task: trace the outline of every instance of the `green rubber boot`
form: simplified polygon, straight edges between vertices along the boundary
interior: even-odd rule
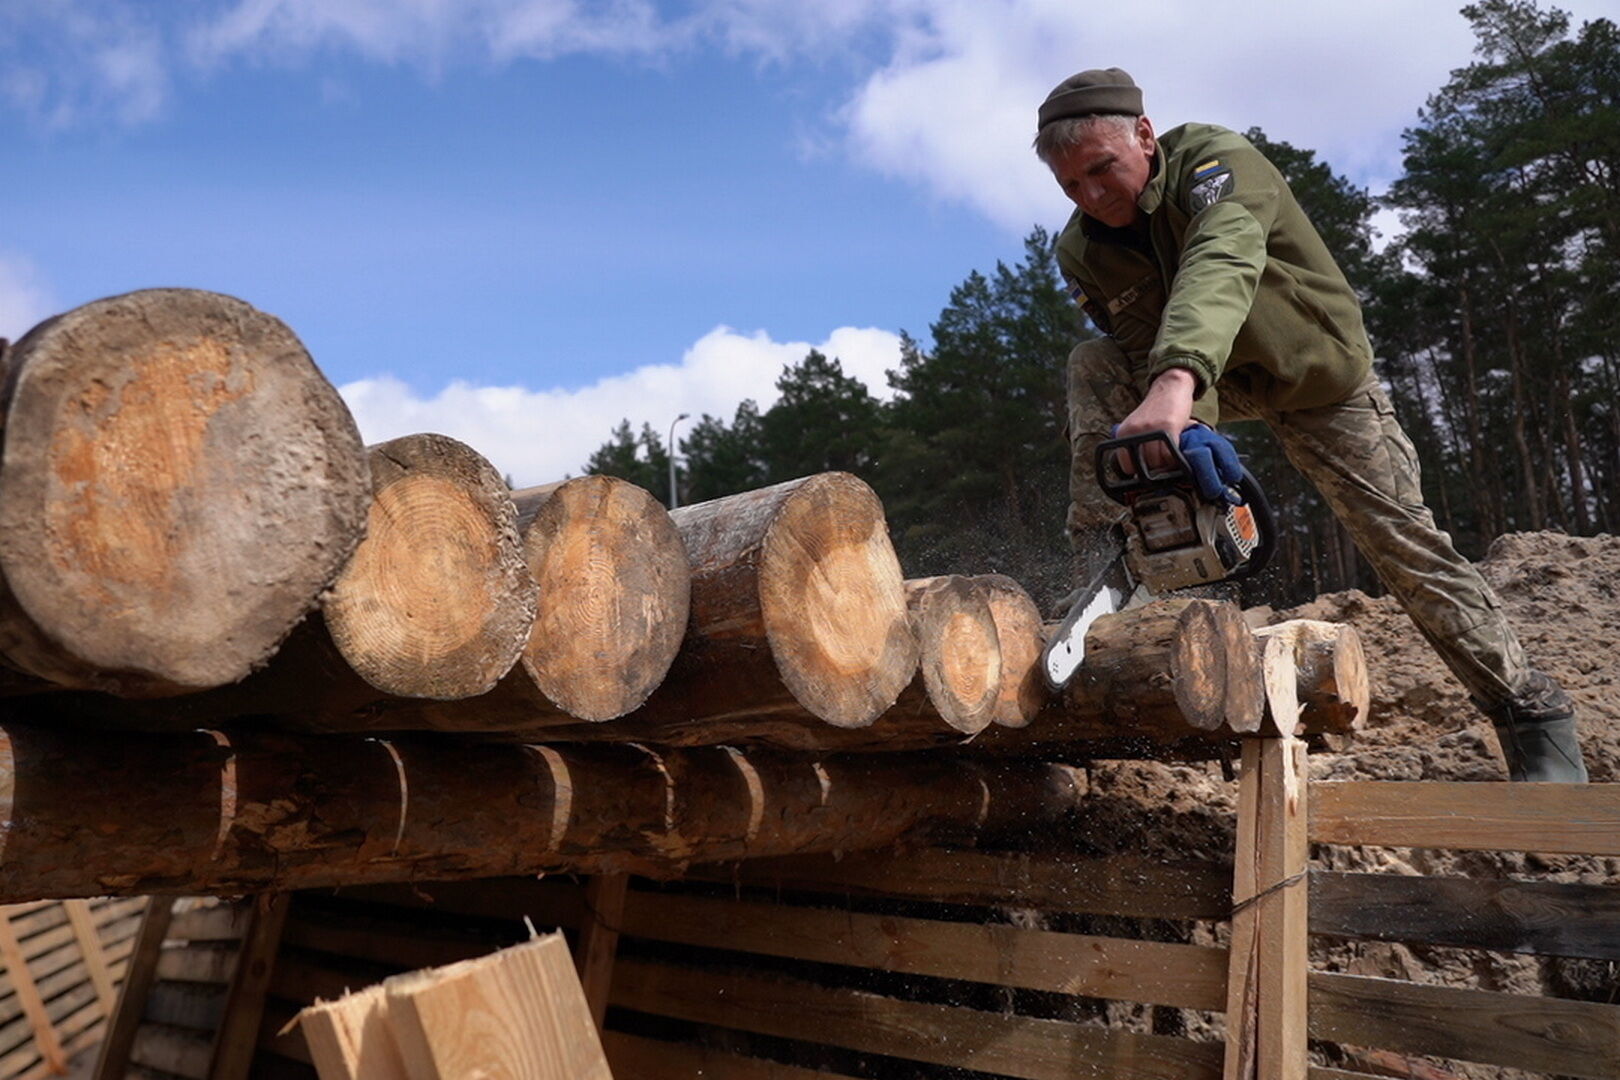
[[[1573,702],[1555,680],[1538,670],[1533,670],[1525,684],[1513,698],[1494,709],[1485,710],[1491,717],[1513,781],[1583,783],[1589,780],[1579,744]]]

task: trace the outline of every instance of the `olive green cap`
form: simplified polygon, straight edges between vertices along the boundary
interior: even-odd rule
[[[1066,79],[1052,90],[1039,109],[1038,128],[1062,119],[1089,115],[1112,114],[1139,116],[1143,114],[1142,93],[1128,74],[1119,68],[1085,70]]]

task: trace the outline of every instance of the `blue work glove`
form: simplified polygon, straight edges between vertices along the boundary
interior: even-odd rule
[[[1240,506],[1245,500],[1237,489],[1244,476],[1244,470],[1238,454],[1229,440],[1213,429],[1200,425],[1193,425],[1183,431],[1180,438],[1180,448],[1190,470],[1194,484],[1202,497],[1210,502],[1222,501]]]

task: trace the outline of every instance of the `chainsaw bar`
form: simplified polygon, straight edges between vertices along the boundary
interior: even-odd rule
[[[1067,684],[1082,663],[1085,651],[1085,636],[1097,618],[1148,602],[1151,597],[1132,577],[1127,567],[1123,535],[1115,533],[1119,540],[1106,565],[1079,594],[1055,633],[1044,648],[1041,658],[1042,675],[1050,691],[1059,691]]]

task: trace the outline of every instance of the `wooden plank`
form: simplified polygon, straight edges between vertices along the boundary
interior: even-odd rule
[[[905,1059],[977,1070],[1025,1080],[1071,1080],[1078,1076],[1106,1076],[1116,1080],[1213,1080],[1220,1075],[1221,1048],[1215,1044],[949,1006],[903,1001],[853,990],[825,988],[801,981],[751,974],[692,969],[620,957],[611,1003],[645,1013]]]
[[[388,1022],[386,992],[380,984],[341,999],[312,1005],[298,1014],[298,1025],[321,1080],[407,1080],[408,1074],[404,1059]]]
[[[60,1025],[85,1006],[94,1004],[99,1007],[95,988],[87,982],[82,982],[45,1003],[47,1017],[61,1038]],[[0,1053],[9,1053],[20,1047],[34,1042],[31,1021],[25,1017],[0,1028]],[[8,1075],[0,1071],[0,1076]]]
[[[399,1045],[410,1080],[452,1080],[480,1076],[519,1076],[536,1080],[611,1080],[611,1075],[568,946],[558,932],[486,956],[440,969],[397,976],[384,983],[387,1021]]]
[[[224,1015],[228,988],[213,984],[168,982],[161,982],[151,987],[142,1017],[148,1021],[205,1032],[216,1032]]]
[[[1260,865],[1259,806],[1261,795],[1261,747],[1258,739],[1245,739],[1242,746],[1235,833],[1235,851],[1232,896],[1242,906],[1232,913],[1226,1009],[1228,1035],[1224,1047],[1223,1080],[1248,1080],[1255,1076],[1258,1051],[1258,967],[1259,961],[1258,910],[1250,901],[1257,895]]]
[[[579,929],[575,953],[579,977],[592,1020],[598,1032],[602,1029],[629,881],[628,873],[593,875],[586,885],[584,902],[586,917]]]
[[[209,1035],[181,1028],[147,1022],[143,1022],[135,1035],[130,1055],[131,1063],[163,1071],[188,1080],[205,1080],[211,1052],[212,1040]]]
[[[173,900],[166,897],[154,898],[147,908],[119,995],[119,1001],[98,1058],[94,1074],[95,1080],[122,1080],[146,998],[156,974],[157,962],[168,927]]]
[[[78,1035],[104,1022],[98,1003],[94,1000],[93,989],[86,987],[90,992],[77,1010],[65,1014],[56,1024],[66,1054]],[[30,1068],[37,1062],[39,1067],[51,1069],[51,1063],[40,1059],[36,1046],[26,1045],[0,1058],[0,1076],[13,1076]]]
[[[1230,914],[1232,867],[1214,862],[1165,863],[1133,857],[1077,859],[1055,855],[987,853],[933,848],[904,853],[886,852],[852,853],[839,860],[831,856],[800,856],[751,860],[735,865],[701,866],[689,871],[688,878],[731,884],[826,893],[874,895],[974,905],[1011,904],[1038,910],[1134,917],[1223,921]]]
[[[1305,1080],[1307,1068],[1308,872],[1309,849],[1306,826],[1308,775],[1303,741],[1286,736],[1261,740],[1261,787],[1259,807],[1259,864],[1254,905],[1258,913],[1258,1074],[1266,1080]]]
[[[237,941],[243,939],[250,919],[251,905],[244,904],[221,903],[213,906],[191,908],[174,914],[169,939],[190,942],[219,941]]]
[[[1620,886],[1416,876],[1374,873],[1312,872],[1310,890],[1310,931],[1318,935],[1439,945],[1506,952],[1620,961]]]
[[[1226,950],[1189,945],[1088,936],[995,925],[960,923],[671,894],[633,891],[625,908],[625,934],[682,944],[1093,997],[1220,1011],[1225,1003]]]
[[[291,894],[273,894],[254,898],[228,993],[223,1020],[215,1036],[212,1058],[207,1071],[208,1080],[245,1080],[251,1063],[266,996],[291,901]]]
[[[1620,784],[1561,784],[1539,783],[1342,781],[1313,783],[1310,840],[1336,844],[1620,856]]]
[[[203,942],[166,946],[160,954],[157,963],[157,977],[166,980],[228,984],[236,967],[237,948],[233,943],[215,942]]]
[[[82,954],[89,978],[95,987],[102,1006],[104,1016],[110,1016],[116,1006],[116,988],[112,979],[103,947],[87,903],[82,900],[67,900],[63,904]]]
[[[800,1068],[687,1043],[676,1043],[613,1031],[603,1033],[604,1048],[614,1075],[625,1080],[691,1080],[695,1077],[722,1077],[726,1080],[854,1080],[842,1074]]]
[[[96,1047],[102,1040],[107,1022],[101,1019],[64,1042],[64,1049],[70,1060]],[[48,1064],[43,1061],[14,1075],[11,1080],[45,1080],[58,1075],[49,1068]]]
[[[41,1058],[59,1072],[66,1072],[66,1057],[60,1038],[48,1014],[20,945],[12,929],[8,918],[0,917],[0,962],[4,963],[15,994],[28,1021]]]
[[[1309,976],[1311,1038],[1596,1080],[1620,1079],[1620,1006],[1426,985],[1369,977],[1315,972]]]
[[[82,967],[69,966],[37,980],[36,984],[40,997],[48,1003],[53,999],[81,985],[89,985]],[[20,1002],[13,993],[0,998],[0,1025],[8,1025],[22,1017],[23,1013]],[[114,955],[108,958],[112,961],[109,971],[116,983],[124,967],[118,956]]]

